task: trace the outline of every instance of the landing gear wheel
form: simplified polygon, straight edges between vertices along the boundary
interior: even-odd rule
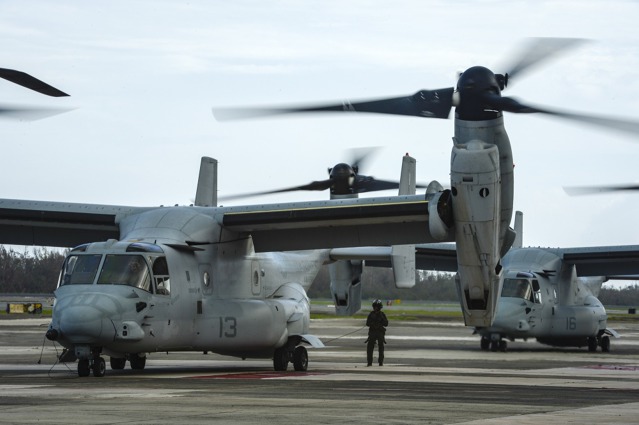
[[[499,343],[499,351],[504,352],[508,351],[507,350],[507,341],[503,340],[500,340]]]
[[[89,376],[91,371],[88,359],[80,359],[78,362],[77,370],[78,372],[78,376],[81,377],[85,377]]]
[[[112,370],[121,370],[125,368],[126,362],[126,358],[120,358],[110,357],[110,366]]]
[[[601,338],[601,344],[600,342],[602,352],[609,352],[610,350],[610,338],[607,336],[605,336]]]
[[[488,338],[484,337],[482,337],[480,343],[481,350],[486,351],[488,351],[490,347],[490,341]]]
[[[302,346],[299,346],[294,349],[293,362],[295,371],[306,371],[308,367],[308,356],[306,348]]]
[[[273,365],[275,371],[286,371],[288,364],[288,355],[285,347],[282,347],[275,350],[273,358]]]
[[[588,346],[588,351],[591,352],[595,352],[597,348],[597,339],[594,337],[589,337],[587,338]],[[602,349],[603,351],[603,346]]]
[[[492,340],[490,343],[490,351],[494,352],[498,351],[499,347],[499,341],[497,340]]]
[[[143,370],[145,367],[146,361],[146,357],[141,357],[137,355],[133,354],[129,359],[131,369],[138,370]]]
[[[102,377],[105,375],[106,369],[106,364],[104,358],[100,357],[96,357],[94,360],[92,368],[94,377]]]

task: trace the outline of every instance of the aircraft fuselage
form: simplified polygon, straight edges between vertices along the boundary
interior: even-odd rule
[[[292,350],[305,338],[309,338],[310,306],[306,291],[328,255],[325,250],[299,252],[255,254],[249,238],[231,242],[190,247],[165,241],[144,242],[110,241],[83,245],[71,251],[65,261],[57,290],[51,324],[46,336],[57,341],[92,367],[102,353],[120,361],[142,358],[149,352],[201,351],[241,357],[272,358],[276,350],[285,347]]]
[[[490,326],[476,329],[482,337],[482,348],[505,351],[507,340],[535,338],[542,343],[555,346],[588,346],[592,352],[600,345],[603,351],[609,350],[609,337],[605,334],[613,334],[607,328],[607,312],[596,296],[601,285],[605,281],[604,277],[581,278],[577,277],[573,266],[565,265],[559,257],[544,249],[524,248],[526,249],[512,249],[504,258],[503,285],[498,309],[494,323]]]

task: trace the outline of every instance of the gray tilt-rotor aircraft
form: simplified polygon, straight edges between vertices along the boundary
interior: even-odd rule
[[[421,90],[413,95],[357,102],[345,101],[333,104],[258,108],[235,107],[231,108],[213,108],[213,114],[219,121],[261,117],[281,114],[331,112],[363,112],[446,119],[454,105],[455,115],[453,145],[451,157],[450,189],[436,194],[430,199],[428,224],[430,236],[440,241],[452,239],[456,242],[457,256],[456,276],[465,323],[469,326],[486,327],[492,324],[503,278],[501,260],[515,240],[515,233],[510,227],[513,210],[513,160],[510,142],[504,126],[503,112],[522,113],[539,113],[638,134],[639,123],[631,121],[580,114],[532,106],[501,94],[509,83],[540,62],[582,42],[576,39],[539,38],[532,41],[505,74],[496,74],[481,65],[472,67],[461,73],[456,86],[437,90]]]
[[[135,207],[0,199],[0,243],[30,245],[73,247],[65,259],[56,291],[51,323],[46,333],[48,339],[59,343],[67,349],[62,361],[78,360],[78,375],[105,376],[106,363],[102,355],[109,355],[111,369],[123,369],[128,361],[132,369],[144,369],[147,353],[178,351],[212,352],[244,358],[273,358],[274,370],[286,370],[290,361],[296,370],[307,370],[308,355],[303,343],[322,348],[321,340],[309,333],[310,307],[306,292],[322,265],[336,261],[377,259],[391,262],[398,286],[409,287],[415,280],[414,249],[408,256],[390,246],[428,240],[428,200],[422,195],[232,207],[215,207],[217,161],[204,157],[201,163],[195,206]],[[333,256],[335,247],[352,247]]]
[[[604,353],[610,351],[610,337],[620,337],[617,332],[608,327],[606,309],[597,297],[603,283],[610,279],[636,279],[639,272],[639,245],[559,248],[522,247],[523,213],[517,212],[515,222],[517,238],[502,260],[503,285],[494,322],[489,326],[479,326],[474,329],[481,336],[480,345],[482,350],[507,351],[508,341],[533,338],[544,344],[562,347],[588,347],[588,351],[595,351],[599,346]],[[455,272],[457,265],[455,244],[418,244],[416,248],[416,269]]]

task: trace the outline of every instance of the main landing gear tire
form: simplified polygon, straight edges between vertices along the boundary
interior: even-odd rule
[[[88,359],[80,359],[78,362],[77,368],[78,376],[81,377],[86,377],[90,375],[91,370],[90,366],[89,361]]]
[[[286,347],[280,347],[274,351],[273,360],[274,371],[286,371],[289,363]]]
[[[130,356],[129,360],[131,368],[131,369],[138,370],[143,370],[145,367],[146,361],[146,357],[141,357],[135,354]]]
[[[94,377],[101,377],[105,376],[106,370],[106,363],[103,357],[98,357],[96,358],[95,358],[92,366],[93,372]]]
[[[499,351],[503,352],[507,352],[507,341],[502,339],[501,341],[500,339],[498,346],[499,344]]]
[[[299,346],[295,348],[293,355],[293,362],[295,371],[306,371],[308,367],[308,356],[306,348],[302,346]]]
[[[592,337],[592,336],[587,338],[588,347],[588,351],[591,352],[595,352],[597,349],[598,344],[597,339],[596,337]],[[602,350],[603,352],[603,348],[602,346]]]
[[[482,337],[480,343],[481,350],[486,351],[488,351],[490,347],[490,339],[485,337]]]
[[[602,352],[609,352],[610,350],[610,338],[607,336],[602,336],[600,344]]]
[[[126,358],[120,358],[110,357],[110,366],[112,370],[121,370],[125,368],[126,362]]]

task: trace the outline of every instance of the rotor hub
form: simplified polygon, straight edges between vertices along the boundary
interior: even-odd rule
[[[349,165],[345,163],[339,163],[329,170],[329,174],[331,182],[331,193],[336,194],[348,194],[353,193],[353,186],[356,174],[354,169]]]
[[[475,121],[494,119],[501,116],[501,111],[492,108],[488,103],[488,98],[501,97],[501,90],[506,85],[507,78],[502,75],[497,75],[487,68],[480,66],[476,66],[468,69],[460,75],[457,85],[457,90],[460,96],[460,102],[456,109],[456,113],[459,118],[464,120]]]

